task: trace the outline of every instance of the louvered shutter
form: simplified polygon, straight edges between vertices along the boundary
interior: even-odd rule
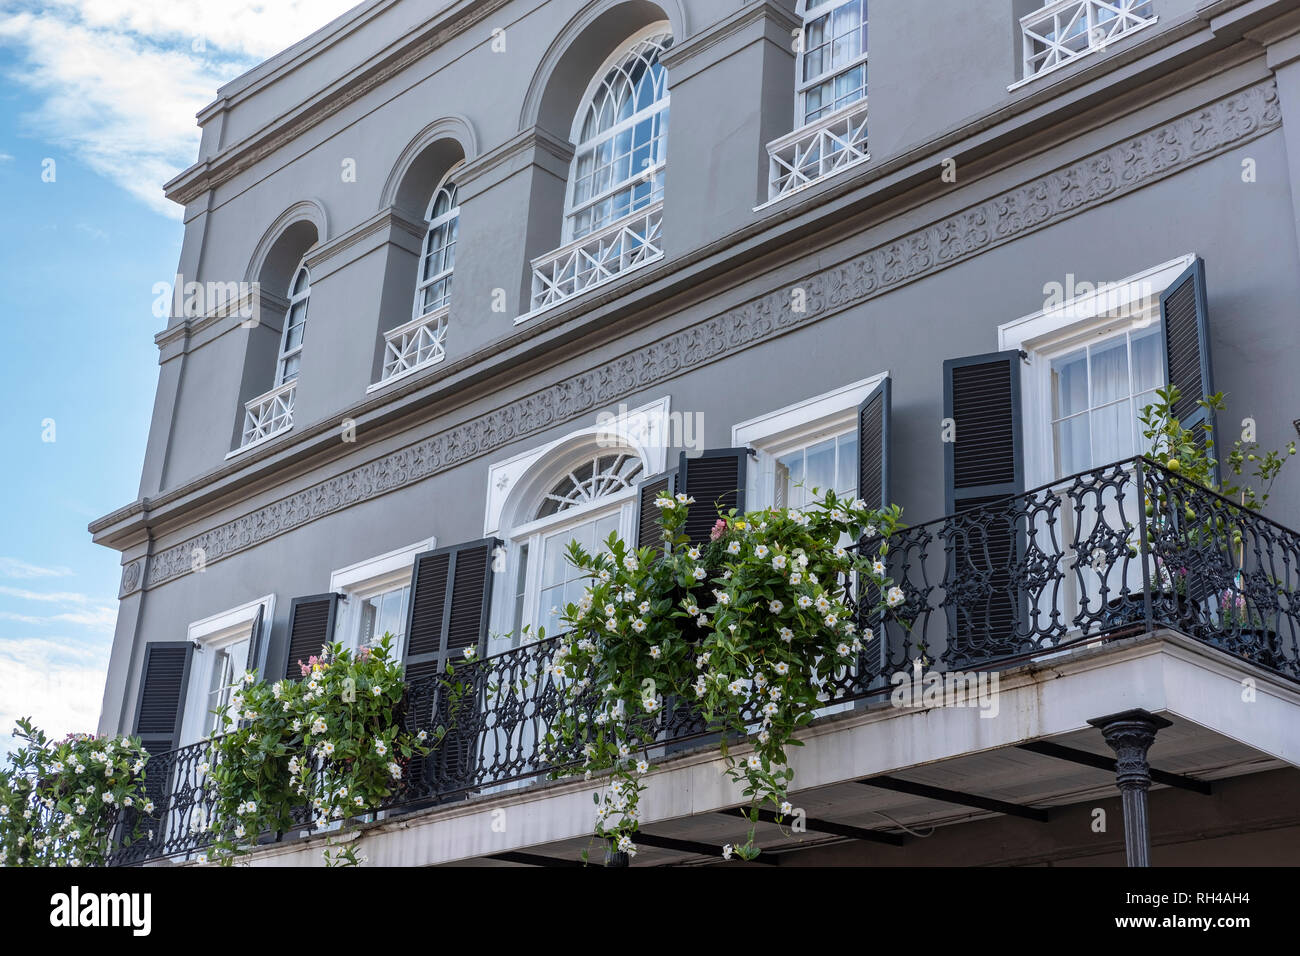
[[[891,390],[890,379],[886,376],[868,395],[858,408],[858,496],[871,508],[886,508],[890,505],[889,458]]]
[[[1160,303],[1164,338],[1167,382],[1179,389],[1180,396],[1172,411],[1183,427],[1194,430],[1201,445],[1206,437],[1217,438],[1212,431],[1208,432],[1198,426],[1207,421],[1208,411],[1197,404],[1200,400],[1213,393],[1208,322],[1208,304],[1204,262],[1199,257],[1161,294]]]
[[[134,726],[134,734],[140,737],[145,749],[156,755],[176,748],[179,740],[193,646],[189,641],[151,643],[146,645],[140,692]]]
[[[495,538],[425,552],[415,558],[407,626],[406,681],[418,683],[408,695],[409,718],[421,729],[448,728],[448,732],[428,758],[411,769],[410,785],[433,795],[464,791],[471,785],[483,721],[483,709],[485,665],[465,663],[464,649],[473,646],[481,659],[486,650],[492,590],[492,553],[502,543]],[[456,702],[441,683],[424,679],[445,673],[449,659],[456,673],[451,680],[463,687]]]
[[[291,604],[286,654],[283,667],[278,669],[281,677],[291,680],[301,680],[303,676],[301,667],[313,656],[320,656],[323,646],[332,642],[339,594],[331,593],[294,598]]]
[[[1027,618],[1027,603],[1017,567],[1025,545],[1016,499],[1005,500],[1024,491],[1020,380],[1020,352],[1010,351],[949,360],[944,363],[944,416],[954,423],[956,440],[945,443],[945,487],[947,511],[952,516],[946,534],[951,552],[947,593],[955,598],[948,606],[949,646],[944,661],[953,668],[1014,653],[1020,647],[1017,638]]]
[[[746,506],[747,465],[749,450],[744,448],[706,450],[697,457],[688,457],[687,452],[682,452],[677,471],[678,490],[694,498],[696,503],[690,508],[684,531],[693,545],[709,542],[711,530],[721,514],[733,509],[742,514]]]
[[[636,515],[634,525],[637,537],[636,544],[638,548],[653,548],[663,553],[663,530],[660,524],[660,510],[655,504],[655,500],[662,495],[673,496],[676,492],[676,479],[677,471],[673,470],[644,479],[637,484]]]

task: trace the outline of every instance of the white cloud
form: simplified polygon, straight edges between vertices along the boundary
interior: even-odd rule
[[[5,163],[13,161],[16,158],[12,155],[4,152],[0,152],[0,163]]]
[[[13,744],[7,737],[18,717],[29,717],[51,737],[60,737],[72,731],[94,732],[97,725],[108,664],[108,647],[87,645],[67,639],[24,638],[16,640],[0,640],[0,736],[0,763]]]
[[[83,162],[163,214],[179,219],[181,209],[163,198],[161,185],[195,161],[199,133],[193,116],[214,98],[218,87],[279,50],[291,45],[353,5],[352,0],[137,0],[20,0],[0,14],[0,44],[16,48],[19,63],[8,78],[35,94],[41,103],[24,117],[32,132]]]
[[[75,592],[42,592],[0,585],[0,596],[41,604],[62,605],[54,613],[40,614],[0,611],[0,619],[32,625],[75,625],[97,634],[112,634],[116,626],[117,608],[115,604]]]
[[[70,569],[62,566],[46,567],[35,565],[18,559],[7,557],[0,557],[0,578],[16,579],[29,579],[53,577],[65,577],[73,574]]]

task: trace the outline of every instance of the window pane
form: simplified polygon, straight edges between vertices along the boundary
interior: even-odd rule
[[[1127,344],[1125,336],[1120,336],[1116,339],[1094,348],[1091,353],[1091,384],[1093,406],[1110,402],[1130,394],[1130,384],[1128,370]]]
[[[821,497],[832,487],[836,477],[835,464],[835,439],[830,439],[807,448],[805,463],[806,473],[806,494],[811,501],[812,496]]]
[[[1099,465],[1131,457],[1133,453],[1133,441],[1131,403],[1127,400],[1095,410],[1092,414],[1092,436],[1093,454],[1092,465]]]
[[[1165,377],[1163,362],[1162,332],[1160,323],[1154,323],[1151,327],[1134,332],[1131,338],[1134,386],[1137,391],[1144,391],[1163,386]]]
[[[1057,477],[1080,472],[1091,465],[1091,457],[1087,414],[1059,422],[1054,426],[1057,469]]]
[[[835,490],[838,495],[852,499],[857,496],[858,466],[858,436],[856,430],[838,437],[838,454],[837,481]]]
[[[1075,414],[1087,408],[1087,365],[1086,352],[1081,351],[1056,359],[1051,362],[1053,389],[1053,418],[1060,418]]]
[[[799,449],[778,459],[777,476],[778,481],[777,498],[785,507],[799,508],[805,503],[804,491],[800,486],[803,481],[803,450]]]

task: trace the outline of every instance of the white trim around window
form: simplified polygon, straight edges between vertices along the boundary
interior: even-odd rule
[[[192,744],[204,738],[209,728],[209,708],[207,704],[212,692],[213,673],[222,652],[241,644],[253,645],[252,626],[261,610],[260,654],[265,655],[274,613],[275,595],[269,594],[248,603],[191,623],[187,630],[187,639],[195,646],[186,693],[180,740],[180,746]],[[249,661],[245,657],[238,673],[231,673],[232,678],[241,678],[245,670],[258,671],[260,661]]]
[[[1128,326],[1144,327],[1159,319],[1159,296],[1197,258],[1193,252],[1113,282],[1109,282],[998,327],[998,350],[1021,350],[1028,355],[1022,368],[1022,417],[1024,433],[1026,487],[1036,487],[1055,480],[1053,437],[1050,422],[1051,358],[1103,336],[1118,335]]]
[[[336,616],[334,640],[341,641],[351,650],[357,650],[363,605],[366,600],[410,585],[415,558],[422,552],[436,548],[436,537],[430,537],[421,541],[331,572],[329,591],[345,595],[346,600],[340,601]],[[396,660],[400,661],[404,653],[404,633],[392,650]]]
[[[747,508],[752,509],[773,506],[775,477],[777,459],[790,450],[856,428],[858,407],[889,372],[880,372],[868,378],[736,424],[732,430],[732,447],[753,447],[758,454],[748,462],[748,484],[751,494],[747,501]]]

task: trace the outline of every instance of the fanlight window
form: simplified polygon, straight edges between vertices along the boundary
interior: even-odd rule
[[[286,314],[275,382],[276,387],[297,379],[301,362],[301,354],[310,294],[310,277],[308,268],[304,264],[299,266],[291,282],[289,292],[289,307]]]
[[[616,453],[596,457],[567,473],[547,494],[537,513],[536,518],[544,518],[590,503],[633,487],[642,470],[642,459],[634,454]]]
[[[578,239],[658,201],[663,195],[669,104],[666,72],[658,57],[672,45],[672,37],[664,25],[634,40],[598,80],[575,118],[574,137],[578,144],[571,170],[566,222],[566,241]]]
[[[867,0],[802,0],[804,27],[797,68],[798,120],[801,124],[811,123],[866,96],[868,39]]]
[[[427,228],[423,246],[413,317],[420,318],[446,306],[450,299],[458,230],[459,210],[456,184],[452,180],[454,168],[435,191],[430,201],[426,215]]]

